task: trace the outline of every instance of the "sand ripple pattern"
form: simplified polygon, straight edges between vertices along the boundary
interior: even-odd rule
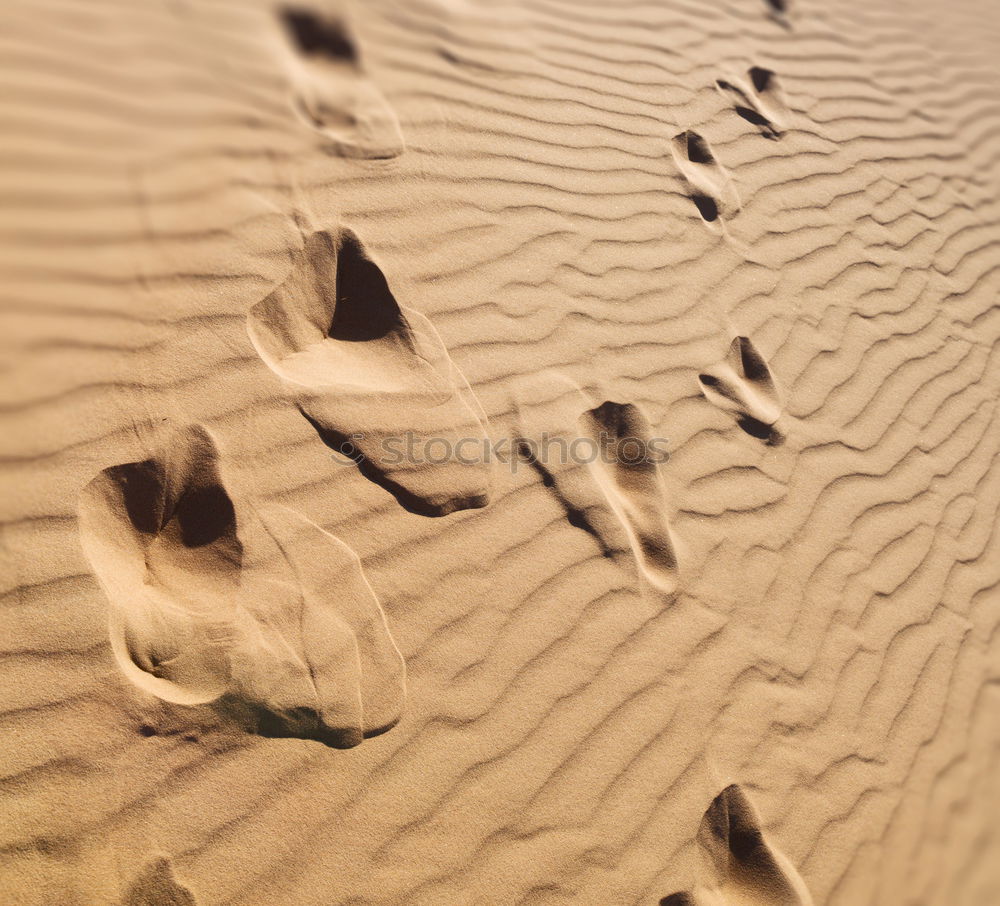
[[[162,852],[200,904],[430,906],[482,903],[648,906],[699,881],[698,822],[728,778],[738,778],[817,903],[833,906],[980,906],[1000,899],[995,802],[1000,801],[1000,308],[1000,52],[1000,25],[988,0],[794,0],[495,0],[369,0],[342,4],[364,72],[397,116],[407,151],[387,160],[331,154],[296,104],[287,53],[298,52],[274,3],[223,0],[8,0],[3,6],[0,291],[0,520],[0,902],[118,903],[143,867]],[[108,601],[80,544],[78,493],[103,470],[150,457],[136,427],[162,417],[205,426],[225,452],[224,484],[237,512],[247,498],[288,507],[356,550],[407,664],[407,716],[393,730],[352,750],[190,727],[125,679],[108,643]],[[563,386],[545,377],[523,400],[520,378],[557,373],[594,400],[637,405],[672,453],[660,470],[682,577],[672,601],[645,595],[626,537],[622,557],[576,526],[536,469],[498,470],[489,506],[432,520],[411,512],[324,446],[247,336],[247,314],[281,285],[302,239],[302,211],[316,230],[350,224],[402,303],[427,317],[486,412],[492,437],[516,432],[518,406],[558,400]],[[734,336],[751,338],[782,391],[784,444],[769,446],[705,399],[697,377],[723,362]],[[740,203],[707,224],[673,155],[675,135],[701,135]],[[785,104],[776,141],[735,111],[716,81],[745,85],[752,66],[776,73]],[[612,525],[606,500],[585,468],[589,524]]]

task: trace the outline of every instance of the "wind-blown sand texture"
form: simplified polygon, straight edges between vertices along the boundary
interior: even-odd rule
[[[1000,902],[1000,424],[1000,66],[1000,18],[989,0],[327,0],[283,6],[256,0],[8,0],[0,13],[0,346],[0,519],[0,903],[461,906],[715,902],[975,906]],[[448,400],[440,425],[519,443],[627,424],[668,440],[669,459],[650,470],[525,458],[444,477],[452,462],[399,477],[330,449],[355,430],[423,430],[434,399]],[[345,336],[335,311],[354,297],[313,269],[316,236],[372,277]],[[406,354],[422,343],[431,384],[420,408],[401,404],[424,367]],[[155,489],[130,513],[123,475]],[[288,360],[304,353],[322,374],[301,383]]]

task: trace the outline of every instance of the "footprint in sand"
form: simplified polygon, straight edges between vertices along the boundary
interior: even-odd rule
[[[729,176],[717,161],[707,141],[697,133],[690,130],[679,134],[672,140],[672,151],[673,157],[689,189],[689,194],[704,222],[713,223],[721,216],[731,214],[739,209],[740,201]]]
[[[315,739],[335,747],[349,747],[389,729],[399,720],[405,698],[405,667],[356,555],[343,543],[299,515],[280,507],[236,510],[220,476],[218,447],[206,428],[195,426],[175,431],[160,451],[144,461],[107,468],[83,490],[80,507],[81,544],[110,602],[110,643],[119,668],[135,686],[165,701],[187,706],[208,705],[228,723],[262,735]]]
[[[813,901],[801,877],[788,859],[771,845],[762,832],[759,815],[740,786],[731,784],[713,800],[704,816],[698,834],[698,841],[709,860],[714,877],[713,882],[690,892],[675,893],[661,899],[660,906],[812,906]]]
[[[383,274],[351,230],[313,232],[293,258],[292,269],[285,282],[251,310],[247,326],[252,341],[263,361],[290,385],[301,410],[327,445],[353,458],[365,476],[389,490],[405,508],[424,515],[441,516],[457,510],[485,506],[489,501],[489,470],[484,451],[486,417],[466,381],[451,360],[439,335],[424,315],[398,305]]]
[[[385,159],[397,157],[406,149],[397,117],[379,90],[365,74],[355,42],[342,20],[324,17],[304,7],[286,7],[279,14],[291,43],[287,61],[295,91],[295,107],[308,125],[315,128],[327,139],[330,152],[347,158]]]
[[[734,415],[740,427],[749,434],[774,446],[783,442],[784,436],[776,425],[783,411],[779,390],[766,361],[748,337],[738,336],[733,340],[725,361],[698,376],[702,393],[714,405]]]
[[[773,140],[779,139],[785,134],[780,124],[787,112],[787,106],[777,77],[771,70],[755,66],[748,70],[746,83],[742,85],[726,80],[717,80],[716,86],[732,105],[735,112],[748,122],[755,126],[764,137]]]
[[[641,572],[653,587],[666,594],[674,593],[677,585],[677,560],[674,544],[665,514],[665,489],[658,465],[666,453],[652,443],[653,433],[647,419],[634,404],[607,401],[581,414],[579,422],[583,435],[592,438],[601,454],[589,465],[610,506],[626,529],[630,545]]]
[[[123,906],[196,906],[197,902],[191,891],[175,878],[171,859],[161,856],[148,863],[135,878],[122,901]]]
[[[764,0],[772,18],[781,25],[786,28],[790,28],[790,24],[787,18],[792,4],[792,0]]]

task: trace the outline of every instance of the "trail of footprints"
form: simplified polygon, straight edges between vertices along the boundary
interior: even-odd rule
[[[106,468],[80,494],[79,523],[83,548],[109,603],[109,634],[112,651],[123,676],[142,692],[245,733],[315,740],[333,748],[349,748],[392,728],[401,719],[406,697],[406,667],[356,554],[345,544],[291,509],[232,498],[225,484],[220,448],[211,432],[198,424],[169,429],[144,460]],[[282,380],[292,401],[325,444],[353,459],[359,470],[412,512],[433,517],[489,504],[491,479],[485,462],[453,456],[444,461],[414,462],[387,443],[402,433],[482,443],[486,438],[486,415],[427,317],[398,303],[381,269],[352,230],[342,227],[311,232],[291,259],[288,276],[248,312],[247,333],[261,360]],[[344,23],[299,6],[280,9],[295,107],[332,153],[353,158],[392,158],[405,150],[397,119],[362,67],[357,47]],[[678,587],[678,560],[666,512],[661,462],[649,457],[653,428],[635,404],[607,401],[580,411],[576,428],[606,453],[586,467],[616,523],[622,527],[640,573],[651,588],[670,597]],[[720,793],[706,814],[698,837],[715,865],[717,884],[663,898],[661,906],[703,903],[810,904],[795,870],[764,840],[756,814],[739,786]],[[699,374],[701,393],[749,434],[772,445],[780,442],[781,395],[764,358],[746,336],[735,337],[725,360]],[[690,129],[673,139],[672,153],[702,219],[710,223],[739,209],[737,191],[704,138]],[[717,81],[737,113],[774,141],[781,137],[784,104],[773,72],[753,66],[745,83]],[[125,894],[126,906],[160,903],[192,906],[194,894],[176,880],[169,858],[148,862]],[[543,462],[524,456],[566,510],[568,522],[594,536],[606,556],[614,551],[601,529]],[[785,0],[769,0],[776,16],[785,16]]]
[[[696,131],[686,130],[675,135],[671,143],[671,154],[687,188],[687,192],[703,221],[712,224],[737,212],[740,207],[740,199],[732,178],[717,160],[708,140]],[[716,88],[729,103],[736,114],[755,127],[764,138],[775,141],[784,136],[789,113],[780,81],[774,71],[757,65],[750,67],[744,76],[715,80]],[[787,20],[788,0],[766,0],[773,18],[785,27],[790,27]]]

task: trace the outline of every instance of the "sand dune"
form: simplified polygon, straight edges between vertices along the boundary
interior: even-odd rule
[[[1000,429],[1000,244],[1000,22],[987,0],[621,0],[200,0],[8,0],[0,13],[0,501],[0,903],[23,906],[198,902],[199,906],[621,906],[813,903],[829,906],[978,906],[1000,902],[996,802],[1000,801]],[[383,441],[410,432],[507,446],[488,462],[396,462]],[[541,455],[541,437],[590,441],[604,429],[616,439],[607,462]],[[624,435],[664,439],[668,459],[635,468]]]

